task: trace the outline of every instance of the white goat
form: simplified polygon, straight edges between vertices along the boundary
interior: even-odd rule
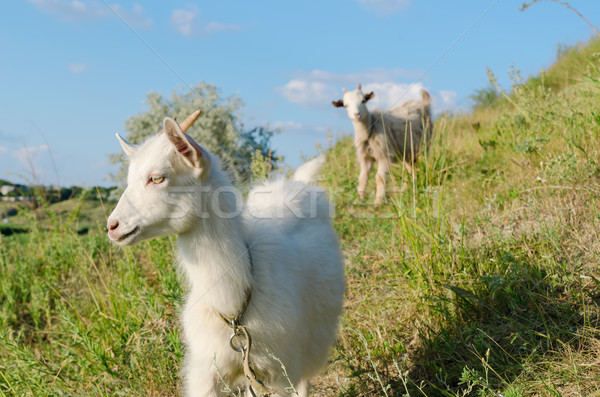
[[[355,91],[343,90],[343,99],[331,102],[336,107],[345,107],[354,127],[354,144],[356,148],[360,171],[358,182],[358,193],[360,199],[364,199],[368,177],[374,162],[377,163],[375,206],[381,204],[386,195],[385,190],[387,174],[391,168],[391,164],[398,158],[402,159],[408,171],[412,175],[412,165],[416,160],[421,144],[430,142],[433,126],[431,120],[430,107],[431,103],[428,91],[422,90],[422,102],[412,100],[401,103],[387,112],[379,110],[369,112],[365,103],[374,97],[374,93],[362,94],[360,83]]]
[[[172,118],[164,118],[164,130],[138,147],[118,138],[130,161],[127,187],[107,222],[110,240],[122,246],[169,234],[178,234],[179,263],[187,277],[189,290],[182,312],[183,335],[187,351],[183,372],[185,395],[190,396],[223,396],[221,377],[233,391],[237,387],[248,390],[249,375],[243,364],[241,355],[230,347],[233,320],[238,335],[233,342],[238,345],[248,344],[240,329],[247,330],[253,340],[248,366],[275,396],[287,395],[291,383],[300,396],[308,396],[309,382],[326,364],[330,347],[335,342],[345,286],[343,263],[337,237],[331,226],[329,204],[322,189],[312,185],[323,163],[323,158],[315,159],[299,168],[292,179],[268,182],[251,190],[246,205],[215,157],[188,136]],[[263,389],[254,387],[255,392],[269,394]]]

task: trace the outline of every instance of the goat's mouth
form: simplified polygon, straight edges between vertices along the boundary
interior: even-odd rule
[[[118,244],[128,244],[132,242],[135,237],[139,234],[140,230],[140,226],[136,226],[130,231],[122,235],[117,237],[112,237],[111,235],[112,240]]]

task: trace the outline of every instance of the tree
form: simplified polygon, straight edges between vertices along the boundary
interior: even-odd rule
[[[183,120],[197,109],[202,109],[200,116],[187,132],[191,136],[203,146],[220,157],[225,168],[237,179],[244,181],[250,178],[250,166],[252,155],[258,151],[266,157],[270,158],[274,167],[277,159],[270,148],[270,140],[275,132],[262,127],[258,127],[242,133],[244,127],[239,120],[240,111],[243,106],[242,100],[234,96],[222,99],[218,88],[211,84],[201,82],[189,91],[174,90],[170,99],[164,98],[160,93],[152,92],[148,93],[145,103],[149,106],[148,111],[136,115],[128,119],[125,124],[125,129],[129,132],[125,137],[130,143],[139,144],[162,128],[162,121],[165,116],[175,117],[179,121]],[[127,164],[124,153],[110,155],[111,164],[120,164],[119,171],[110,177],[120,183],[124,182],[127,170]]]
[[[501,97],[501,95],[498,91],[495,86],[491,85],[485,88],[476,90],[473,94],[468,97],[474,102],[473,108],[478,109],[487,107],[491,106],[497,102]]]

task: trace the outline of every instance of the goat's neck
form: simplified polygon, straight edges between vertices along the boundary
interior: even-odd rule
[[[212,205],[207,205],[205,209],[205,216],[197,217],[193,225],[189,231],[179,235],[178,242],[180,254],[180,262],[185,272],[189,282],[189,298],[194,305],[227,317],[237,317],[247,304],[248,294],[252,285],[252,280],[250,256],[244,235],[244,223],[239,215],[230,216],[236,213],[236,203],[234,198],[228,202],[219,200],[220,207],[216,212]]]
[[[372,115],[368,112],[366,116],[361,120],[352,120],[354,128],[354,140],[356,145],[359,145],[367,141],[370,136],[371,120]]]

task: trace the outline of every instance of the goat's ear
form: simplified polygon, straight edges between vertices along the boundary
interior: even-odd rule
[[[165,134],[169,140],[175,147],[177,153],[181,156],[185,163],[192,167],[195,176],[198,178],[204,179],[208,174],[210,167],[210,161],[207,152],[197,143],[190,137],[183,132],[181,128],[174,119],[167,117],[164,120],[163,125]]]
[[[336,107],[341,107],[345,106],[343,105],[343,101],[341,98],[340,100],[334,101],[332,101],[333,106]]]
[[[121,137],[119,133],[116,133],[116,136],[123,150],[128,157],[132,155],[137,149],[137,146],[128,142],[123,138]]]
[[[364,101],[366,102],[373,98],[374,96],[374,92],[370,92],[370,93],[364,95]]]

